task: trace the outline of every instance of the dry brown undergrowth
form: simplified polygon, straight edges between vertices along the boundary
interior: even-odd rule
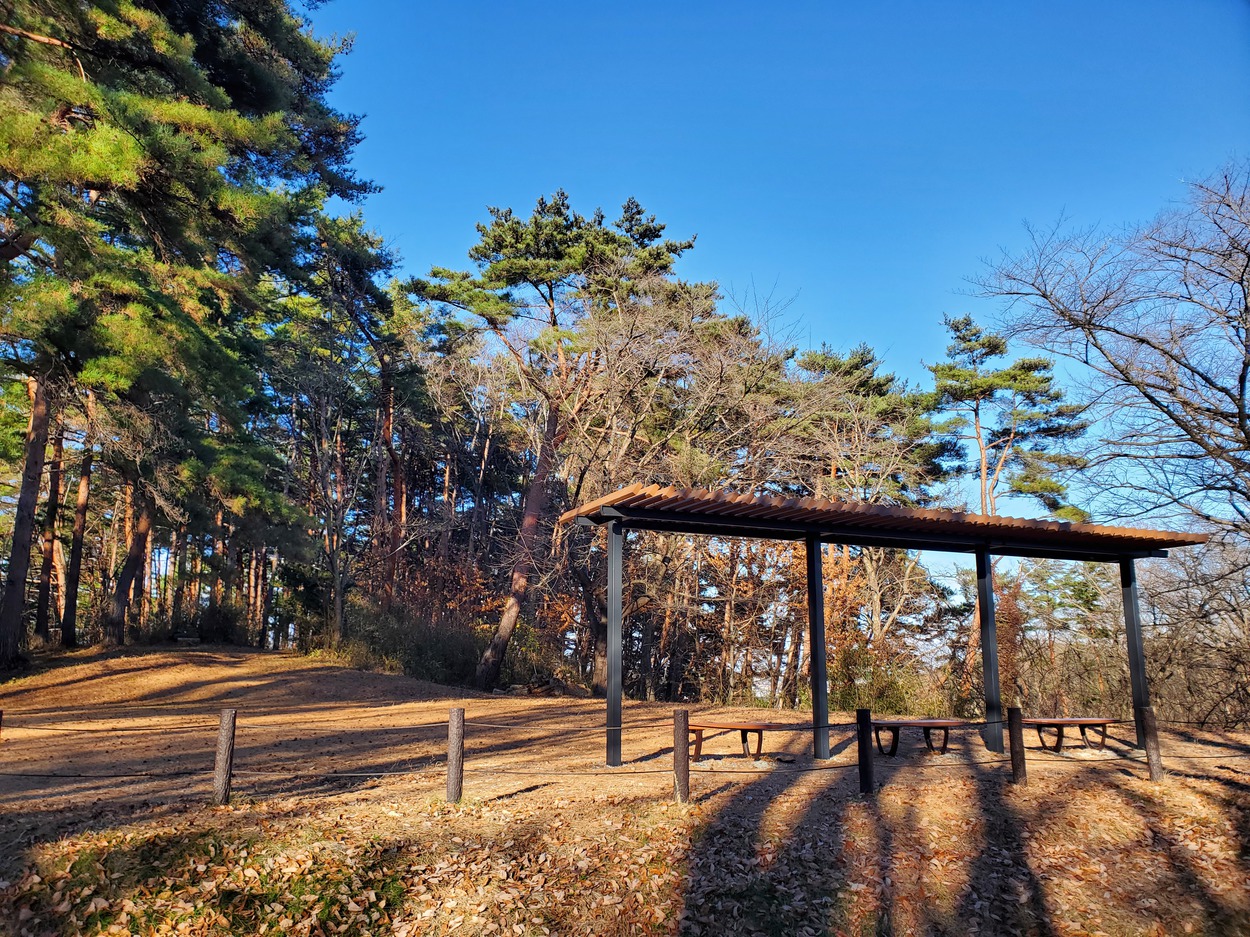
[[[156,652],[80,652],[37,674],[1,686],[0,805],[0,933],[793,934],[1225,934],[1250,932],[1250,741],[1243,735],[1168,731],[1163,742],[1169,780],[1152,786],[1121,731],[1106,756],[1078,751],[1058,758],[1029,746],[1030,786],[1017,789],[972,733],[963,733],[948,756],[931,755],[906,735],[898,759],[878,759],[879,795],[859,798],[848,732],[835,732],[832,764],[811,762],[805,732],[770,734],[767,748],[786,760],[747,761],[731,737],[713,738],[692,777],[695,804],[671,804],[671,706],[627,704],[624,768],[604,768],[601,702],[485,696],[288,657],[225,648]],[[225,705],[239,710],[236,797],[230,808],[205,807],[218,711]],[[465,801],[456,807],[441,803],[446,713],[455,704],[469,712]],[[368,776],[332,779],[307,776],[327,770]]]

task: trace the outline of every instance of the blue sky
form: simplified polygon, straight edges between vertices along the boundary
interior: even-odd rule
[[[1064,215],[1081,226],[1145,220],[1184,195],[1184,180],[1205,177],[1229,159],[1250,157],[1250,3],[1240,0],[1007,3],[426,3],[340,0],[312,12],[318,34],[356,34],[333,100],[342,109],[366,115],[357,165],[384,188],[365,205],[367,219],[402,255],[406,273],[423,273],[432,265],[460,267],[489,204],[529,211],[537,197],[563,186],[579,211],[614,210],[633,194],[677,236],[698,235],[698,243],[678,269],[687,278],[717,280],[727,294],[772,296],[799,341],[847,349],[865,340],[897,371],[916,379],[945,349],[942,314],[969,312],[988,318],[996,307],[965,295],[984,260],[1021,245],[1025,220],[1045,227]]]

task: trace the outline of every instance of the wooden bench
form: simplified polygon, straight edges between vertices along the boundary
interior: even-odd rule
[[[756,737],[755,757],[760,757],[762,750],[762,739],[764,731],[794,731],[801,730],[806,727],[791,724],[764,722],[702,721],[690,721],[689,730],[694,736],[694,747],[693,760],[699,760],[701,756],[704,733],[719,731],[740,731],[743,756],[750,756],[748,741],[748,733],[754,733]]]
[[[1055,717],[1051,718],[1023,718],[1021,724],[1035,727],[1043,750],[1052,750],[1057,753],[1062,751],[1065,727],[1078,727],[1086,749],[1091,747],[1087,734],[1089,726],[1100,729],[1100,736],[1096,750],[1102,750],[1105,746],[1107,727],[1113,720],[1095,717]],[[1053,749],[1048,746],[1043,735],[1043,729],[1054,729],[1057,734],[1055,745]]]
[[[940,753],[946,754],[949,742],[949,729],[966,725],[962,720],[942,719],[873,719],[872,724],[875,734],[877,746],[882,755],[892,756],[896,754],[901,728],[921,728],[929,751],[935,751],[932,741],[931,733],[933,729],[942,729],[943,735]],[[881,735],[882,729],[892,732],[892,739],[888,752],[882,744]]]

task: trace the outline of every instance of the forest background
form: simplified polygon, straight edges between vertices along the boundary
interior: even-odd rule
[[[528,206],[484,211],[467,258],[435,256],[412,277],[358,207],[376,188],[352,169],[361,123],[330,100],[347,42],[317,38],[303,14],[279,0],[182,4],[16,0],[0,7],[0,323],[4,369],[0,449],[7,476],[0,666],[14,670],[38,647],[198,638],[383,661],[430,680],[490,687],[536,682],[601,692],[606,679],[605,556],[594,531],[555,525],[562,510],[635,481],[872,502],[1182,526],[1216,533],[1210,546],[1142,565],[1149,657],[1158,708],[1170,716],[1234,725],[1250,719],[1250,623],[1246,622],[1250,343],[1250,169],[1236,160],[1187,187],[1185,201],[1137,227],[1045,228],[983,270],[975,289],[1005,310],[992,326],[958,314],[920,379],[905,379],[871,347],[806,347],[778,304],[681,275],[696,247],[693,232],[671,231],[633,198],[608,214],[555,190]],[[807,698],[803,561],[791,544],[637,533],[627,551],[625,686],[637,698],[802,706]],[[845,547],[825,553],[831,704],[919,714],[976,714],[981,670],[970,583],[915,552]],[[1124,712],[1129,696],[1116,571],[1094,564],[1001,561],[996,569],[1003,693],[1032,712]]]

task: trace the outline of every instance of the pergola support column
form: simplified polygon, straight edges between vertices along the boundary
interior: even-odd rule
[[[822,544],[816,535],[807,535],[806,539],[807,585],[809,627],[809,654],[813,717],[813,752],[816,759],[830,759],[828,719],[828,690],[823,582]]]
[[[987,723],[983,737],[988,750],[997,753],[1004,753],[1001,697],[992,567],[988,553],[985,549],[976,549],[977,589],[985,700],[985,719]]]
[[[624,530],[620,522],[612,522],[607,525],[607,705],[606,762],[608,766],[620,766],[622,762],[622,627],[623,605],[623,550]]]
[[[1150,705],[1150,699],[1141,626],[1141,619],[1134,559],[1125,558],[1120,561],[1121,582],[1129,661],[1131,688],[1138,748],[1145,748],[1146,732],[1142,710]]]

